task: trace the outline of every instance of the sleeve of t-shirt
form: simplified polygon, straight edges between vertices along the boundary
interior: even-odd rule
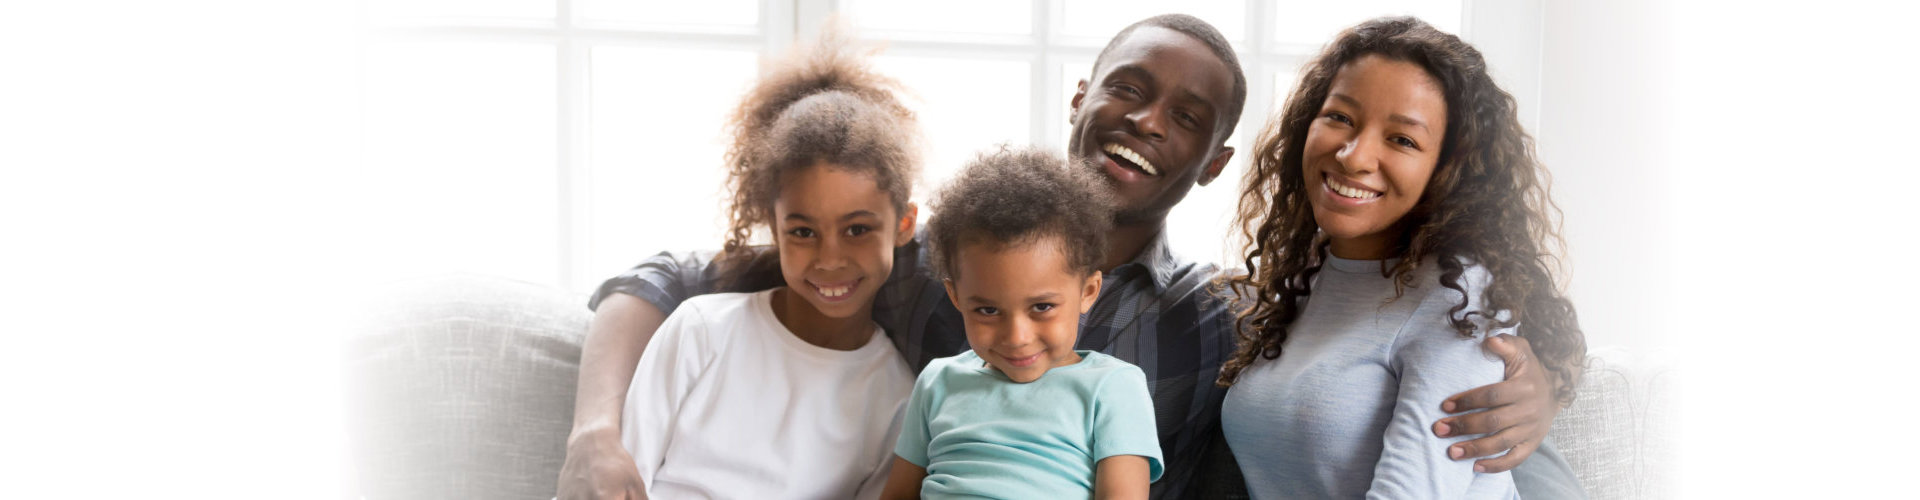
[[[1472,470],[1473,460],[1453,460],[1446,454],[1450,445],[1480,436],[1474,435],[1442,438],[1431,435],[1431,424],[1446,416],[1439,406],[1451,394],[1502,381],[1505,366],[1500,359],[1484,351],[1482,341],[1488,336],[1507,332],[1511,329],[1492,329],[1492,322],[1479,312],[1478,296],[1484,285],[1484,272],[1470,271],[1461,284],[1474,299],[1462,313],[1449,312],[1463,299],[1460,292],[1443,288],[1430,293],[1395,340],[1389,364],[1399,378],[1393,414],[1383,436],[1383,450],[1375,469],[1368,498],[1460,498],[1467,494],[1477,474]],[[1477,326],[1473,338],[1463,337],[1447,321],[1450,314],[1463,317]]]
[[[1135,455],[1146,458],[1150,466],[1150,481],[1156,481],[1163,475],[1164,467],[1154,417],[1155,412],[1143,373],[1138,367],[1126,365],[1107,377],[1096,387],[1093,408],[1092,450],[1096,462],[1112,456]]]
[[[894,448],[896,456],[925,469],[929,464],[929,447],[931,439],[928,421],[938,375],[944,363],[935,361],[919,374],[912,392],[906,404],[900,426],[900,432]]]
[[[677,311],[665,320],[639,361],[628,392],[621,422],[621,442],[634,459],[642,478],[649,485],[664,459],[664,452],[671,443],[679,411],[685,404],[691,389],[718,357],[720,339],[710,334],[707,321],[697,305]]]

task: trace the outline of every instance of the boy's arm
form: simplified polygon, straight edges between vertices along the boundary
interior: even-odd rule
[[[921,485],[927,473],[924,469],[896,455],[893,459],[893,463],[885,487],[880,497],[884,500],[909,500],[919,498]],[[1142,498],[1144,498],[1145,486],[1144,481],[1141,486]]]
[[[1136,455],[1117,455],[1102,459],[1096,464],[1094,495],[1095,500],[1122,499],[1144,499],[1148,497],[1150,468],[1148,460],[1144,457]]]

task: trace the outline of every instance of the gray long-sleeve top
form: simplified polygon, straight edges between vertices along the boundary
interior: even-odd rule
[[[1490,321],[1479,313],[1487,275],[1483,268],[1469,265],[1459,282],[1467,294],[1440,285],[1438,267],[1429,261],[1403,296],[1395,300],[1392,279],[1382,276],[1382,262],[1328,258],[1312,284],[1303,314],[1294,322],[1277,360],[1259,360],[1243,372],[1226,396],[1222,412],[1224,434],[1241,468],[1253,498],[1518,498],[1511,475],[1475,473],[1472,460],[1451,460],[1446,447],[1476,436],[1436,438],[1429,427],[1445,415],[1440,406],[1449,395],[1502,380],[1504,363],[1481,348],[1482,339],[1508,330],[1487,331]],[[1470,297],[1472,301],[1456,317],[1466,317],[1478,326],[1472,338],[1463,337],[1448,322],[1450,310]]]

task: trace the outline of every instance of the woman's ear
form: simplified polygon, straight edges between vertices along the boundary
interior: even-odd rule
[[[897,224],[896,242],[896,246],[902,246],[909,242],[914,237],[915,226],[917,222],[917,205],[910,202],[902,213],[901,217]]]
[[[1102,286],[1103,274],[1097,270],[1090,273],[1090,275],[1085,281],[1083,285],[1083,296],[1080,313],[1084,314],[1089,311],[1098,298]]]

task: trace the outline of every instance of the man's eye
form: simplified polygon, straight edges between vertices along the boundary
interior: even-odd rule
[[[800,238],[810,238],[814,236],[814,232],[811,228],[802,227],[798,228],[789,229],[788,234]]]
[[[1043,313],[1054,309],[1057,305],[1050,303],[1040,303],[1032,305],[1032,311],[1039,313]]]
[[[974,309],[975,313],[986,316],[996,316],[999,312],[997,308],[988,306],[990,307],[979,307]]]

